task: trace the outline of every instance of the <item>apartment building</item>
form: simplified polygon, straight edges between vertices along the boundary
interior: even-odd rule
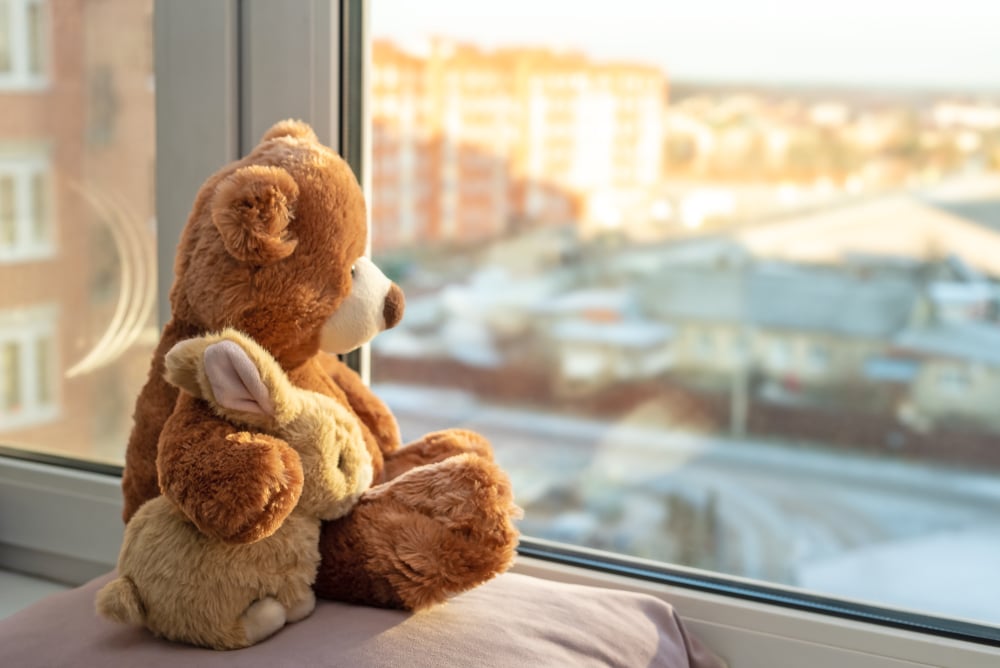
[[[411,55],[390,42],[376,41],[373,50],[373,240],[377,251],[417,241],[467,243],[495,238],[514,226],[573,223],[585,230],[619,228],[635,217],[623,214],[645,200],[660,178],[666,81],[661,71],[640,65],[595,63],[580,54],[528,48],[492,50],[435,39],[424,56]]]

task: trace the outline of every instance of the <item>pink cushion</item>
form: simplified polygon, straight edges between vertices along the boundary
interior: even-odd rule
[[[458,666],[527,668],[537,666],[653,666],[676,668],[714,668],[723,665],[685,630],[672,607],[650,596],[560,583],[509,573],[430,611],[414,614],[320,601],[313,615],[254,647],[233,652],[217,652],[164,642],[139,629],[120,626],[99,618],[94,611],[94,593],[110,576],[105,576],[76,589],[56,594],[0,622],[0,666],[130,666],[176,668],[241,665],[251,667],[429,667]]]

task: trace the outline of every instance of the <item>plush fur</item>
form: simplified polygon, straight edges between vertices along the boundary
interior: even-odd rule
[[[308,616],[315,604],[313,585],[319,563],[320,520],[336,519],[349,511],[372,480],[372,467],[357,418],[331,397],[294,387],[274,359],[253,341],[231,329],[219,334],[180,342],[166,356],[167,380],[187,393],[181,399],[205,407],[234,424],[275,435],[293,448],[300,462],[303,480],[296,508],[270,537],[248,544],[231,544],[202,535],[167,498],[160,496],[145,503],[128,524],[118,564],[119,577],[98,591],[97,612],[114,621],[143,625],[165,638],[218,649],[234,649],[253,645],[285,625]],[[234,447],[249,437],[245,431],[228,437]]]
[[[301,464],[285,441],[257,431],[241,431],[230,421],[187,400],[163,380],[165,353],[181,340],[231,326],[247,333],[273,355],[294,385],[327,395],[358,416],[374,475],[374,484],[347,516],[323,524],[320,539],[321,563],[314,590],[324,597],[379,606],[420,609],[474,586],[505,570],[513,559],[517,536],[512,520],[517,513],[506,474],[494,463],[488,441],[465,430],[444,430],[401,448],[397,424],[389,411],[353,371],[319,348],[325,322],[333,329],[334,353],[345,352],[398,321],[403,312],[403,294],[362,257],[367,236],[363,195],[349,167],[303,123],[285,120],[271,128],[250,155],[210,176],[199,192],[177,252],[171,296],[172,315],[154,357],[149,378],[138,399],[123,480],[126,522],[143,503],[163,492],[205,535],[229,543],[251,543],[276,532],[293,508],[302,486]],[[350,305],[359,299],[369,310]]]

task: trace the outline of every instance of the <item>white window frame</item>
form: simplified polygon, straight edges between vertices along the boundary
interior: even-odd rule
[[[51,23],[48,0],[5,0],[9,12],[8,23],[10,34],[8,43],[10,54],[11,70],[7,72],[0,72],[0,91],[4,92],[19,91],[29,92],[44,90],[49,84],[48,70],[51,59],[50,50],[52,42],[51,37]],[[40,42],[37,46],[40,58],[40,72],[30,72],[29,65],[31,45],[27,28],[28,7],[32,5],[40,7],[43,23],[39,37]],[[0,12],[4,8],[0,2]]]
[[[13,180],[15,240],[13,245],[7,245],[0,237],[0,265],[51,259],[56,254],[57,242],[52,218],[56,215],[53,194],[53,173],[49,152],[43,149],[22,149],[0,150],[0,177],[9,177]],[[36,210],[36,202],[33,191],[33,178],[42,175],[46,210],[40,212]],[[46,228],[43,238],[36,238],[34,227],[40,222]]]
[[[58,306],[53,304],[21,309],[0,309],[0,351],[8,343],[18,343],[21,370],[27,370],[23,375],[23,385],[20,390],[23,403],[17,414],[9,415],[0,404],[0,430],[13,430],[53,421],[59,416],[60,399],[58,392],[57,370],[59,366],[56,335],[57,329]],[[46,403],[39,401],[37,378],[33,371],[37,369],[39,342],[48,339],[50,347],[48,365],[48,381],[52,395]]]
[[[358,58],[359,45],[340,42],[341,21],[352,22],[366,11],[366,0],[291,0],[272,4],[265,0],[226,0],[207,4],[199,0],[158,0],[156,7],[157,189],[172,196],[157,198],[161,323],[167,315],[166,293],[171,282],[171,256],[194,194],[204,177],[251,146],[263,130],[276,119],[295,115],[313,122],[321,139],[339,149],[357,166],[367,149],[359,130],[366,86],[340,91],[330,86],[344,59]],[[540,577],[643,592],[672,602],[691,629],[730,662],[732,668],[769,668],[787,666],[874,668],[939,665],[974,668],[999,665],[1000,648],[882,626],[728,595],[588,569],[522,555],[514,570]],[[28,462],[0,444],[0,566],[78,584],[114,566],[122,534],[120,469],[103,465],[84,472],[53,456]],[[353,119],[355,132],[347,132],[340,117]],[[288,70],[306,74],[287,78]],[[689,571],[692,582],[700,575]]]

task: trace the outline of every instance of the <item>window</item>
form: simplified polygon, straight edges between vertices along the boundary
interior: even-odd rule
[[[46,85],[48,37],[48,8],[46,0],[0,0],[0,90],[36,90]]]
[[[777,338],[769,342],[767,350],[769,364],[772,370],[776,372],[782,372],[789,368],[790,356],[789,346],[786,340]]]
[[[0,148],[0,264],[22,262],[50,257],[56,252],[51,213],[51,169],[48,156],[40,151],[19,155],[15,154],[4,156]]]
[[[371,206],[394,214],[373,219],[372,242],[376,261],[405,269],[398,278],[420,317],[373,341],[372,381],[411,438],[428,427],[467,426],[489,436],[525,507],[524,535],[644,559],[895,608],[1000,627],[1000,590],[987,567],[1000,551],[1000,523],[992,490],[1000,489],[1000,389],[989,374],[1000,368],[997,299],[1000,274],[1000,61],[983,19],[997,10],[988,1],[960,0],[939,13],[930,4],[848,2],[844,9],[817,2],[625,3],[512,2],[478,5],[448,0],[411,4],[384,0],[373,3],[372,122],[385,146],[412,146],[417,158],[373,173]],[[497,200],[471,200],[477,176],[459,163],[470,145],[477,162],[493,163],[508,187]],[[404,91],[418,115],[388,114],[388,82],[401,64],[422,84]],[[552,306],[595,293],[618,296],[601,306],[614,320],[598,323]],[[397,193],[432,183],[425,199],[402,201]],[[428,222],[401,235],[398,220],[408,215]],[[491,80],[489,99],[463,71]],[[959,584],[959,573],[978,573],[975,591]],[[668,334],[638,339],[658,327]],[[990,371],[965,375],[970,364]]]
[[[59,407],[56,392],[56,352],[54,348],[54,334],[57,322],[57,308],[43,305],[24,310],[0,311],[0,377],[3,381],[0,387],[0,430],[7,431],[51,422],[58,417]]]
[[[823,374],[829,370],[831,359],[831,352],[828,346],[820,343],[812,343],[807,346],[807,363],[809,370],[816,374]]]
[[[969,372],[964,369],[949,366],[939,369],[937,376],[937,384],[941,391],[953,394],[962,394],[968,391],[972,383]]]
[[[644,69],[634,133],[661,133],[663,145],[637,140],[638,161],[671,157],[667,187],[655,177],[656,199],[620,184],[650,174],[648,165],[625,173],[593,159],[614,149],[614,75],[570,71],[568,79],[585,102],[564,110],[578,125],[557,130],[572,139],[585,127],[597,128],[596,142],[569,147],[572,170],[529,179],[545,136],[527,153],[502,153],[503,228],[465,246],[461,201],[442,190],[460,188],[459,147],[445,140],[441,156],[424,151],[441,138],[418,124],[409,159],[394,160],[386,178],[400,179],[392,213],[373,223],[376,255],[411,292],[404,342],[383,334],[374,350],[376,391],[393,405],[407,435],[440,426],[470,426],[491,437],[528,513],[525,534],[597,546],[601,553],[527,539],[520,564],[538,568],[531,555],[561,552],[565,562],[585,564],[595,582],[603,569],[639,575],[607,585],[639,587],[643,578],[693,585],[668,592],[704,620],[694,630],[737,646],[752,626],[765,644],[784,634],[774,666],[812,646],[821,658],[800,665],[836,662],[831,649],[940,665],[990,653],[977,647],[957,653],[947,640],[907,637],[904,650],[887,649],[889,633],[866,626],[848,643],[845,621],[798,614],[797,608],[900,622],[897,612],[821,598],[832,593],[892,605],[896,600],[860,576],[854,593],[821,568],[824,544],[859,553],[872,546],[868,508],[877,512],[875,526],[898,531],[878,538],[896,546],[952,528],[958,514],[974,529],[990,523],[993,509],[931,485],[899,499],[883,475],[917,458],[907,431],[898,462],[879,455],[856,464],[854,445],[838,449],[830,438],[847,413],[832,411],[813,440],[772,441],[766,425],[804,422],[758,402],[759,369],[752,365],[720,383],[697,374],[678,385],[694,344],[686,323],[735,323],[756,343],[760,331],[788,332],[790,366],[802,335],[786,322],[794,317],[806,333],[823,321],[857,344],[850,359],[905,360],[906,378],[929,377],[925,362],[950,335],[928,340],[905,336],[910,326],[930,324],[920,306],[901,314],[877,289],[875,306],[812,294],[774,295],[772,274],[789,268],[733,262],[749,250],[824,258],[812,235],[742,238],[724,225],[747,207],[801,204],[795,213],[822,212],[800,181],[783,182],[774,161],[809,167],[812,136],[749,142],[770,177],[750,189],[749,205],[736,194],[740,166],[720,158],[718,124],[736,118],[755,128],[752,100],[711,87],[688,89],[656,67]],[[121,535],[117,473],[130,411],[157,335],[148,295],[155,268],[154,307],[165,322],[172,251],[196,190],[206,174],[241,154],[275,118],[302,116],[356,165],[364,161],[358,68],[338,86],[331,66],[358,48],[360,1],[160,3],[116,1],[73,5],[83,14],[65,32],[79,48],[66,54],[41,39],[46,72],[58,73],[64,58],[113,73],[81,78],[68,88],[103,100],[73,99],[70,126],[45,126],[45,97],[0,93],[5,119],[33,118],[0,136],[0,142],[44,142],[51,160],[49,218],[59,257],[37,262],[0,265],[0,312],[20,312],[50,303],[57,318],[33,343],[0,347],[0,400],[29,393],[58,407],[54,421],[0,434],[0,568],[45,569],[61,556],[51,575],[78,582],[108,570]],[[620,376],[552,409],[554,342],[530,308],[537,301],[582,291],[570,278],[582,271],[597,285],[611,283],[629,307],[590,326],[582,343]],[[727,29],[713,16],[672,21],[599,3],[511,4],[509,18],[484,22],[519,44],[549,45],[552,25],[591,23],[614,35],[662,44],[673,22],[703,38]],[[404,79],[423,88],[423,58],[453,58],[454,49],[398,40],[398,23],[440,34],[453,26],[485,24],[472,4],[427,3],[418,17],[409,6],[372,2],[374,35],[415,56]],[[922,579],[914,591],[934,590],[913,608],[932,615],[951,615],[959,582]],[[784,554],[816,567],[807,586],[816,606],[798,590],[727,579],[730,572],[781,584],[791,581]],[[525,111],[499,91],[504,113],[482,130],[508,151]],[[83,460],[100,475],[13,461],[10,446]],[[496,270],[504,299],[457,311],[456,306],[475,304],[479,262]],[[989,105],[961,98],[940,114],[942,127],[967,119],[990,119]],[[865,142],[880,136],[882,115],[866,113],[853,130]],[[828,290],[816,266],[779,284]],[[402,207],[416,208],[412,233],[393,235],[392,217]],[[807,103],[786,94],[773,116],[800,125],[796,110]],[[461,359],[441,359],[426,352],[441,347],[445,320]],[[955,634],[946,621],[917,614],[909,627]],[[802,495],[831,500],[826,513],[795,512]],[[879,274],[854,255],[843,271],[858,281]],[[38,19],[58,31],[62,3],[44,3]],[[436,106],[420,91],[408,122],[420,123]],[[563,178],[585,185],[615,183],[611,192],[593,194],[565,188]],[[120,303],[132,315],[99,347]],[[149,34],[155,35],[156,93],[148,80]],[[148,296],[138,302],[120,302],[122,282]],[[49,513],[48,522],[11,516],[22,507]],[[629,59],[582,49],[592,64]],[[941,480],[964,490],[969,466]],[[369,186],[373,211],[380,205],[381,172]],[[591,209],[605,215],[598,226],[578,225]],[[412,171],[437,168],[443,179],[414,179]],[[852,174],[843,189],[857,195],[866,181]],[[983,555],[971,542],[946,558]],[[737,421],[747,426],[745,442],[726,434]],[[851,476],[846,490],[829,483],[831,472]],[[944,262],[956,276],[975,277],[962,263]],[[665,559],[705,570],[669,572]],[[865,172],[872,180],[892,173],[884,163]],[[737,594],[698,599],[698,587]],[[939,256],[929,231],[917,247]],[[482,381],[496,382],[487,396],[469,393]],[[121,259],[130,257],[143,271],[125,275]],[[995,476],[984,468],[977,489],[991,488]],[[444,310],[434,297],[447,287],[453,297]],[[975,163],[986,149],[963,139]],[[697,243],[662,243],[664,231]],[[87,413],[97,400],[105,407],[99,420]],[[0,46],[11,32],[0,13]],[[412,374],[436,378],[433,386],[412,381]],[[814,465],[789,475],[784,463]],[[35,391],[20,389],[28,375],[36,377]],[[152,152],[152,136],[169,151]],[[418,197],[402,197],[407,180]],[[872,504],[855,494],[873,489]],[[457,92],[466,84],[446,73]],[[983,637],[982,626],[961,637]],[[880,561],[891,572],[892,554]]]
[[[157,334],[155,318],[156,292],[155,214],[151,197],[155,175],[149,168],[154,159],[154,94],[147,84],[150,57],[147,24],[152,21],[152,2],[44,2],[32,0],[0,0],[0,245],[0,348],[2,352],[0,445],[108,463],[121,462],[132,410]]]

